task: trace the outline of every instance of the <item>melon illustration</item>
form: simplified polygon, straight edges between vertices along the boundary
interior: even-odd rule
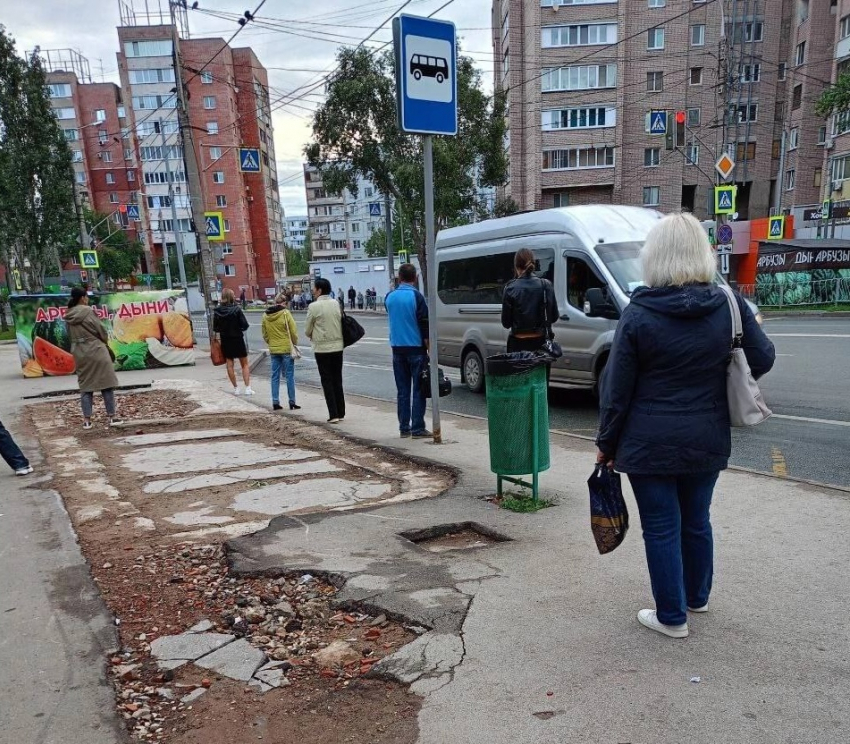
[[[157,366],[173,366],[190,365],[194,363],[195,355],[193,348],[177,348],[173,346],[166,346],[159,341],[153,338],[147,338],[147,345],[149,354],[157,364]]]
[[[23,374],[25,378],[39,378],[44,376],[44,372],[39,363],[34,359],[29,359],[23,367]]]
[[[191,324],[189,320],[185,315],[175,312],[168,312],[161,316],[164,335],[173,346],[184,349],[189,349],[193,347],[193,337]]]
[[[116,340],[122,343],[132,343],[146,341],[149,337],[161,341],[163,337],[160,315],[143,315],[137,317],[123,318],[115,317],[113,321],[113,334]]]
[[[33,344],[33,350],[34,358],[46,375],[54,376],[69,375],[74,373],[75,369],[75,364],[74,357],[69,353],[40,337],[36,337]]]

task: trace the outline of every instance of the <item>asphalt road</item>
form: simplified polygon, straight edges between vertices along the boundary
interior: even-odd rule
[[[766,321],[766,329],[776,346],[778,357],[774,369],[761,383],[767,401],[775,416],[753,430],[733,430],[732,464],[759,471],[850,487],[850,383],[850,318],[827,319],[779,319]],[[387,400],[395,400],[386,315],[357,315],[366,330],[366,337],[345,352],[345,387],[349,392]],[[553,389],[550,393],[550,426],[552,430],[592,437],[596,433],[597,407],[590,394],[582,391]],[[442,401],[442,410],[486,418],[485,396],[472,394],[460,385],[459,370],[446,370],[456,386],[452,395]],[[297,365],[296,380],[298,385],[319,386],[318,374],[308,344],[301,345],[306,357]],[[251,313],[248,319],[253,324],[247,335],[252,350],[265,348],[259,329],[260,315]],[[257,375],[269,376],[269,365],[265,363],[256,370]],[[303,314],[297,314],[299,328],[303,330]]]

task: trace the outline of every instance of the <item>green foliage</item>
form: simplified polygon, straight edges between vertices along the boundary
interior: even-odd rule
[[[6,333],[5,332],[9,331],[9,327],[6,313],[9,307],[10,290],[6,287],[2,287],[0,290],[0,332]]]
[[[383,194],[391,194],[412,239],[412,248],[418,252],[422,268],[425,274],[425,242],[422,137],[400,133],[397,124],[393,53],[374,55],[367,48],[342,48],[337,55],[338,70],[329,82],[326,100],[313,116],[313,142],[305,150],[309,163],[320,170],[327,193],[340,193],[347,188],[356,193],[358,177],[368,177]],[[502,186],[507,176],[507,159],[503,146],[505,131],[505,100],[502,94],[490,98],[482,90],[481,79],[470,58],[459,55],[457,81],[459,117],[457,136],[433,138],[436,229],[467,219],[478,206],[478,186]]]
[[[522,492],[506,492],[498,504],[501,508],[518,513],[533,513],[556,505],[553,501],[547,499],[539,498],[535,500],[530,493]]]
[[[394,254],[398,254],[402,250],[406,249],[409,251],[416,250],[411,232],[408,226],[405,223],[402,235],[402,222],[397,217],[393,223],[393,230],[392,241]],[[366,255],[370,258],[386,257],[387,253],[386,247],[386,231],[383,227],[374,231],[364,245]]]
[[[4,129],[0,144],[0,260],[8,267],[13,265],[20,268],[26,290],[42,289],[47,272],[58,268],[58,256],[74,242],[75,216],[71,152],[51,108],[46,87],[46,77],[36,50],[26,61],[17,56],[13,39],[0,26],[0,116]]]
[[[303,250],[287,247],[286,250],[286,258],[287,276],[297,276],[309,274],[309,262],[305,255],[306,248]]]
[[[840,75],[835,83],[823,91],[815,104],[815,112],[817,116],[825,118],[832,114],[850,110],[850,73],[845,72]]]
[[[116,282],[126,280],[138,269],[141,259],[144,254],[144,245],[138,241],[132,241],[128,238],[127,233],[115,224],[109,216],[90,210],[83,210],[86,223],[90,228],[99,256],[100,267],[99,272],[109,281]]]

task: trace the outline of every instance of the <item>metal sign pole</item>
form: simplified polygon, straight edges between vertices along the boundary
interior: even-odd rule
[[[428,134],[424,139],[424,190],[426,234],[427,284],[429,318],[429,353],[433,440],[436,445],[442,443],[441,434],[439,395],[437,321],[436,315],[437,293],[437,274],[435,240],[433,157],[432,137]]]

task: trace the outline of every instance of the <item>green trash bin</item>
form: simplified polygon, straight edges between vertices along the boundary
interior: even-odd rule
[[[491,471],[497,475],[497,494],[502,495],[502,480],[531,488],[535,501],[538,496],[538,474],[550,468],[549,429],[546,357],[538,357],[536,361],[527,351],[513,354],[502,354],[487,358],[486,375],[486,387]],[[512,476],[532,475],[531,483]]]

